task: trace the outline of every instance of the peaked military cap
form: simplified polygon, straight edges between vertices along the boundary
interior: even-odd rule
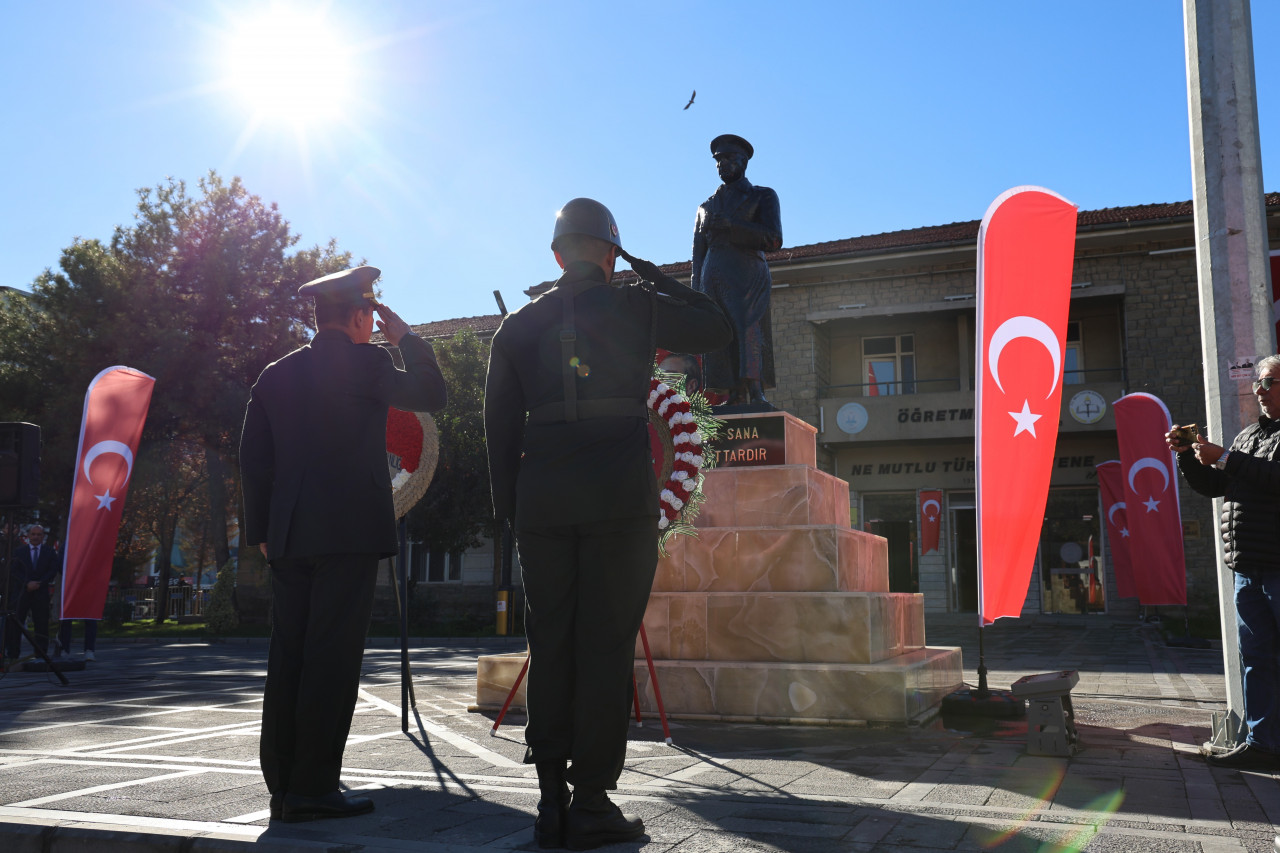
[[[711,153],[715,156],[732,149],[740,150],[749,160],[754,154],[753,148],[747,140],[734,134],[723,134],[714,138],[710,144]]]
[[[365,265],[331,274],[311,281],[299,287],[298,293],[303,296],[334,304],[356,304],[364,300],[376,301],[376,294],[373,288],[374,282],[380,277],[381,271],[376,267]]]

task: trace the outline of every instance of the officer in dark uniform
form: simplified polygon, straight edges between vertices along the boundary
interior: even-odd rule
[[[298,293],[314,298],[317,332],[311,342],[267,367],[252,389],[239,448],[244,497],[243,536],[247,547],[258,546],[271,565],[272,631],[264,699],[259,761],[270,793],[272,817],[296,821],[361,814],[374,808],[369,798],[345,798],[338,787],[342,756],[356,700],[365,638],[371,613],[378,561],[397,553],[397,536],[385,439],[388,406],[410,411],[437,411],[446,404],[445,386],[430,344],[415,336],[401,317],[377,302],[372,288],[380,272],[364,265],[303,284]],[[369,344],[377,312],[379,329],[402,353],[405,369],[398,369],[385,349]]]
[[[541,793],[534,833],[540,846],[586,849],[643,835],[643,823],[622,814],[604,792],[615,789],[625,757],[635,643],[656,568],[659,503],[649,441],[646,401],[656,346],[680,352],[701,352],[726,346],[733,334],[727,319],[711,299],[662,274],[655,265],[624,253],[613,217],[601,203],[580,197],[558,212],[551,249],[564,273],[547,292],[505,318],[493,339],[485,397],[485,419],[495,517],[513,522],[528,604],[527,631],[530,649],[526,762],[536,763]],[[615,260],[621,254],[645,282],[624,286],[611,285]]]

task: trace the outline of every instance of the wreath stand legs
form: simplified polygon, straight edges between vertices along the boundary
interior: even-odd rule
[[[666,744],[671,745],[672,739],[662,699],[657,675],[644,627],[642,623],[639,633],[643,646],[658,709]],[[530,660],[526,655],[526,659],[490,731],[490,737],[495,736],[527,672]],[[643,725],[638,695],[638,684],[637,689],[633,690],[636,720],[639,725]]]

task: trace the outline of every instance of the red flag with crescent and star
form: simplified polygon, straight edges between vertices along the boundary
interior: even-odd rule
[[[1128,528],[1128,512],[1123,487],[1120,460],[1110,460],[1096,466],[1100,488],[1105,525],[1110,546],[1114,576],[1118,595],[1124,598],[1136,597],[1138,593],[1134,583],[1130,547],[1130,532]]]
[[[1040,187],[1017,187],[1000,195],[987,210],[978,235],[976,394],[977,423],[976,446],[980,624],[992,624],[997,618],[1021,615],[1040,538],[1060,417],[1065,343],[1078,208],[1062,197]]]
[[[919,492],[921,555],[938,550],[939,541],[942,491],[938,490],[928,490]]]
[[[1163,438],[1172,425],[1169,411],[1160,399],[1148,393],[1138,392],[1123,396],[1113,404],[1120,455],[1121,478],[1126,506],[1131,554],[1135,556],[1133,564],[1133,578],[1137,596],[1142,605],[1186,605],[1186,572],[1175,456]]]
[[[116,365],[97,374],[86,393],[64,550],[64,579],[61,614],[62,619],[102,619],[119,526],[136,454],[152,395],[155,378],[131,368]]]

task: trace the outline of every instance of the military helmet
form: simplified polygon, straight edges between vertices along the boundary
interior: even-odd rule
[[[612,214],[604,205],[590,198],[575,198],[566,203],[557,213],[551,248],[556,249],[557,241],[563,236],[574,234],[582,234],[602,240],[622,249],[617,225]]]

